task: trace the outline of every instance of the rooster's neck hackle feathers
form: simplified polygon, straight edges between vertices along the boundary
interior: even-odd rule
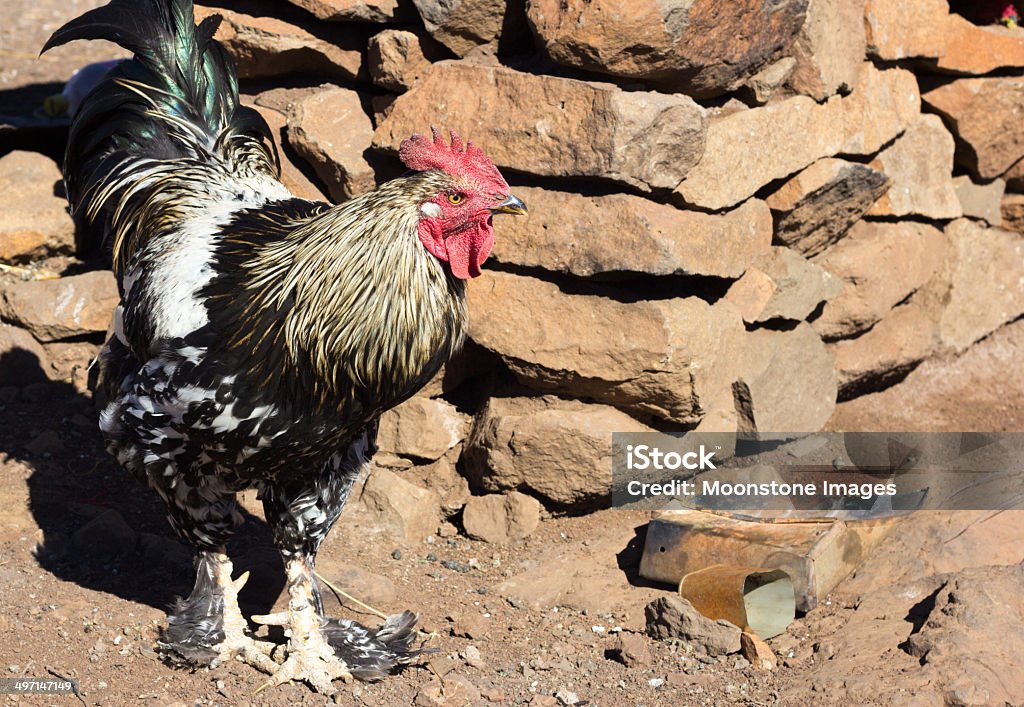
[[[248,303],[239,318],[250,323],[239,326],[232,348],[254,347],[257,351],[273,336],[285,356],[252,357],[253,374],[271,384],[286,369],[308,378],[292,388],[306,391],[317,406],[346,405],[353,397],[385,401],[410,395],[462,345],[467,317],[463,283],[449,274],[440,262],[423,249],[416,234],[420,204],[452,186],[451,178],[437,171],[398,178],[367,194],[321,212],[279,239],[258,245],[226,235],[225,248],[251,255],[239,263],[244,272],[239,279]],[[274,320],[277,326],[261,328],[256,322]]]

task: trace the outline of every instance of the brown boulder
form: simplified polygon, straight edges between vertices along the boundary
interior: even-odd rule
[[[1020,353],[1024,348],[1024,321],[1018,321],[1002,327],[958,356],[949,354],[926,360],[898,384],[883,391],[863,396],[839,405],[829,427],[838,430],[877,431],[976,431],[981,432],[1024,431],[1024,367],[1020,366]]]
[[[434,534],[440,519],[440,500],[435,492],[412,483],[392,471],[381,468],[374,468],[367,479],[360,495],[360,505],[367,511],[372,522],[380,529],[392,534],[408,543],[417,543]]]
[[[0,158],[0,262],[24,262],[53,255],[72,253],[74,245],[74,225],[68,213],[66,199],[58,194],[57,188],[62,178],[60,170],[56,163],[47,156],[32,152],[14,151]]]
[[[370,38],[367,54],[367,64],[370,75],[376,85],[397,93],[404,92],[429,71],[431,60],[439,58],[440,52],[429,39],[410,31],[391,29],[386,29]]]
[[[224,18],[215,36],[235,61],[239,78],[262,78],[296,73],[324,75],[348,79],[354,79],[360,71],[362,60],[359,34],[347,29],[332,28],[327,39],[298,26],[272,17],[256,17],[222,8],[211,8],[196,6],[194,19],[198,22],[214,14]]]
[[[1000,226],[1002,222],[1001,206],[1007,183],[1000,178],[984,184],[975,183],[967,174],[953,178],[953,187],[959,201],[965,217],[982,220],[992,226]]]
[[[711,0],[671,0],[667,2],[614,0],[533,0],[528,6],[528,18],[540,42],[553,60],[561,64],[622,77],[645,80],[698,97],[710,97],[734,90],[749,76],[786,53],[803,24],[808,0],[784,0],[775,3],[762,0],[740,0],[725,4]]]
[[[1024,123],[1017,118],[1024,109],[1024,77],[995,77],[991,78],[960,79],[931,90],[922,96],[923,101],[934,111],[940,114],[951,127],[957,142],[956,161],[981,180],[989,180],[1002,175],[1024,156]]]
[[[841,152],[851,154],[870,154],[904,130],[918,115],[919,99],[914,75],[900,69],[879,71],[865,65],[853,93],[846,97],[835,96],[823,105],[806,96],[797,96],[759,108],[729,112],[709,120],[704,157],[686,176],[675,191],[686,203],[707,209],[722,209],[744,200],[772,181],[789,176],[818,160]]]
[[[838,296],[843,288],[840,280],[786,247],[775,247],[755,260],[740,279],[733,283],[724,298],[734,304],[746,323],[758,323],[779,319],[802,321],[823,302]]]
[[[414,15],[408,5],[401,0],[287,0],[308,11],[321,20],[330,21],[348,21],[382,23],[411,20]]]
[[[883,60],[898,60],[908,58],[938,58],[944,54],[949,11],[947,0],[918,0],[910,3],[899,0],[867,0],[865,14],[865,26],[867,34],[867,46],[871,54]]]
[[[416,396],[383,414],[380,419],[377,443],[381,451],[419,459],[436,460],[465,439],[469,430],[469,418],[445,401]]]
[[[946,240],[941,232],[930,226],[913,222],[887,223],[861,221],[853,227],[844,239],[813,259],[814,263],[844,280],[845,285],[843,293],[826,304],[820,316],[813,323],[814,329],[827,340],[852,336],[869,328],[882,318],[890,309],[928,282],[941,266],[945,258]]]
[[[654,430],[611,407],[560,399],[548,396],[541,398],[492,398],[477,416],[463,456],[467,474],[479,488],[491,492],[527,489],[559,506],[591,505],[610,498],[612,489],[611,464],[611,436],[613,432],[650,432]]]
[[[332,88],[311,94],[295,103],[288,113],[288,141],[297,154],[307,161],[327,187],[334,202],[340,202],[374,189],[376,182],[375,173],[365,156],[371,144],[373,133],[372,121],[363,109],[359,93],[344,88]]]
[[[873,55],[883,60],[920,59],[927,60],[921,64],[924,69],[933,68],[943,73],[982,75],[996,70],[1024,66],[1024,33],[1020,29],[997,26],[978,26],[958,14],[950,14],[948,0],[919,0],[911,4],[900,0],[869,0],[865,17],[868,36],[868,48]]]
[[[521,493],[514,491],[506,494],[492,494],[470,498],[465,505],[462,518],[464,530],[469,537],[494,544],[504,545],[524,539],[534,532],[539,524],[541,505],[536,499]]]
[[[508,0],[412,0],[422,19],[427,30],[433,38],[461,57],[466,55],[478,46],[493,42],[500,37],[509,5]]]
[[[498,355],[523,384],[539,390],[565,393],[680,422],[697,422],[710,411],[721,407],[732,379],[735,356],[743,325],[733,305],[721,301],[713,307],[697,298],[642,301],[628,304],[597,296],[563,294],[556,285],[534,278],[491,271],[469,285],[470,335],[478,344]]]
[[[938,220],[958,218],[962,215],[962,208],[954,190],[951,175],[953,169],[954,141],[938,116],[922,114],[896,141],[877,156],[870,166],[885,173],[892,181],[891,186],[874,204],[867,214],[878,216],[918,216]]]
[[[821,429],[834,412],[837,394],[837,387],[834,358],[820,338],[808,324],[802,322],[789,332],[761,329],[746,333],[738,378],[733,387],[736,408],[739,415],[739,429],[746,432],[775,433],[813,432]]]
[[[835,357],[841,399],[853,397],[866,386],[880,387],[895,378],[899,378],[932,353],[935,347],[935,325],[930,314],[918,305],[906,304],[896,308],[863,334],[855,338],[840,340],[829,346]]]
[[[327,199],[327,195],[320,191],[320,187],[308,178],[298,166],[292,162],[287,153],[283,150],[287,137],[287,117],[285,113],[259,104],[265,94],[254,97],[243,96],[241,100],[243,104],[254,108],[266,121],[270,129],[281,160],[281,172],[280,179],[283,185],[293,194],[301,198],[317,201],[323,201]]]
[[[496,261],[528,267],[537,267],[584,277],[611,272],[647,273],[657,275],[690,274],[738,278],[756,256],[767,251],[772,240],[772,219],[763,201],[751,200],[729,212],[715,215],[681,210],[636,196],[624,194],[589,196],[530,187],[515,187],[514,192],[530,207],[526,218],[509,219],[500,223],[493,254]],[[614,239],[603,234],[616,234]]]
[[[433,65],[429,73],[410,90],[398,98],[374,136],[374,146],[396,151],[401,140],[426,130],[429,116],[445,129],[451,129],[482,146],[496,165],[545,176],[590,176],[623,182],[644,190],[674,188],[703,154],[705,134],[704,110],[687,97],[650,92],[627,92],[610,85],[549,76],[533,75],[504,68],[445,61]]]
[[[1001,201],[1001,217],[1004,221],[1003,226],[1009,230],[1024,234],[1024,194],[1006,194]]]
[[[0,317],[28,329],[40,342],[50,342],[75,337],[105,333],[110,324],[113,311],[119,302],[119,296],[114,278],[110,271],[94,271],[55,279],[12,283],[0,290]]]
[[[807,256],[815,255],[840,239],[870,208],[877,198],[885,192],[891,181],[885,174],[868,166],[833,158],[826,158],[816,162],[790,179],[765,200],[775,216],[775,240]]]
[[[786,83],[795,92],[810,96],[820,101],[836,93],[852,90],[856,84],[862,67],[866,49],[864,17],[865,0],[813,0],[808,6],[806,19],[792,48],[795,66]]]
[[[940,274],[914,297],[914,301],[928,309],[937,323],[939,344],[943,349],[959,352],[1024,312],[1024,280],[1021,276],[1021,265],[1024,261],[1024,238],[1020,234],[994,228],[987,228],[964,218],[950,223],[944,231],[949,244]]]

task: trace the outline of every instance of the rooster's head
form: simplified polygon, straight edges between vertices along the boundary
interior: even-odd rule
[[[525,204],[510,193],[510,188],[496,167],[480,148],[468,142],[464,147],[460,137],[451,131],[451,144],[447,143],[436,128],[432,128],[433,140],[417,134],[402,142],[399,155],[407,168],[419,172],[435,172],[438,177],[438,192],[419,205],[420,215],[417,232],[424,247],[435,257],[448,263],[453,275],[461,280],[478,276],[493,246],[494,240],[492,217],[495,213],[526,214]]]

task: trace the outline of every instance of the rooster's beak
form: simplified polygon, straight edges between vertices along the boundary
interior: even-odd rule
[[[518,215],[524,215],[528,213],[525,203],[515,196],[509,195],[507,199],[490,209],[492,213],[500,213]]]

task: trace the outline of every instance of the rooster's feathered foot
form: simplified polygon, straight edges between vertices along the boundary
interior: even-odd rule
[[[288,562],[289,606],[287,611],[274,614],[252,616],[255,623],[285,627],[289,640],[284,649],[286,657],[283,664],[259,690],[296,680],[304,680],[320,693],[332,696],[336,691],[332,683],[339,678],[347,682],[354,678],[369,681],[383,678],[397,666],[407,663],[425,651],[414,648],[416,615],[408,611],[390,617],[378,628],[370,629],[354,621],[321,617],[316,608],[314,580],[305,562],[299,559]]]
[[[268,673],[278,668],[270,656],[274,643],[259,641],[246,634],[247,624],[238,606],[238,594],[248,579],[248,571],[235,580],[231,579],[232,564],[224,553],[201,552],[197,564],[197,577],[195,586],[189,598],[178,602],[158,645],[166,657],[173,662],[195,665],[215,666],[236,658]]]

